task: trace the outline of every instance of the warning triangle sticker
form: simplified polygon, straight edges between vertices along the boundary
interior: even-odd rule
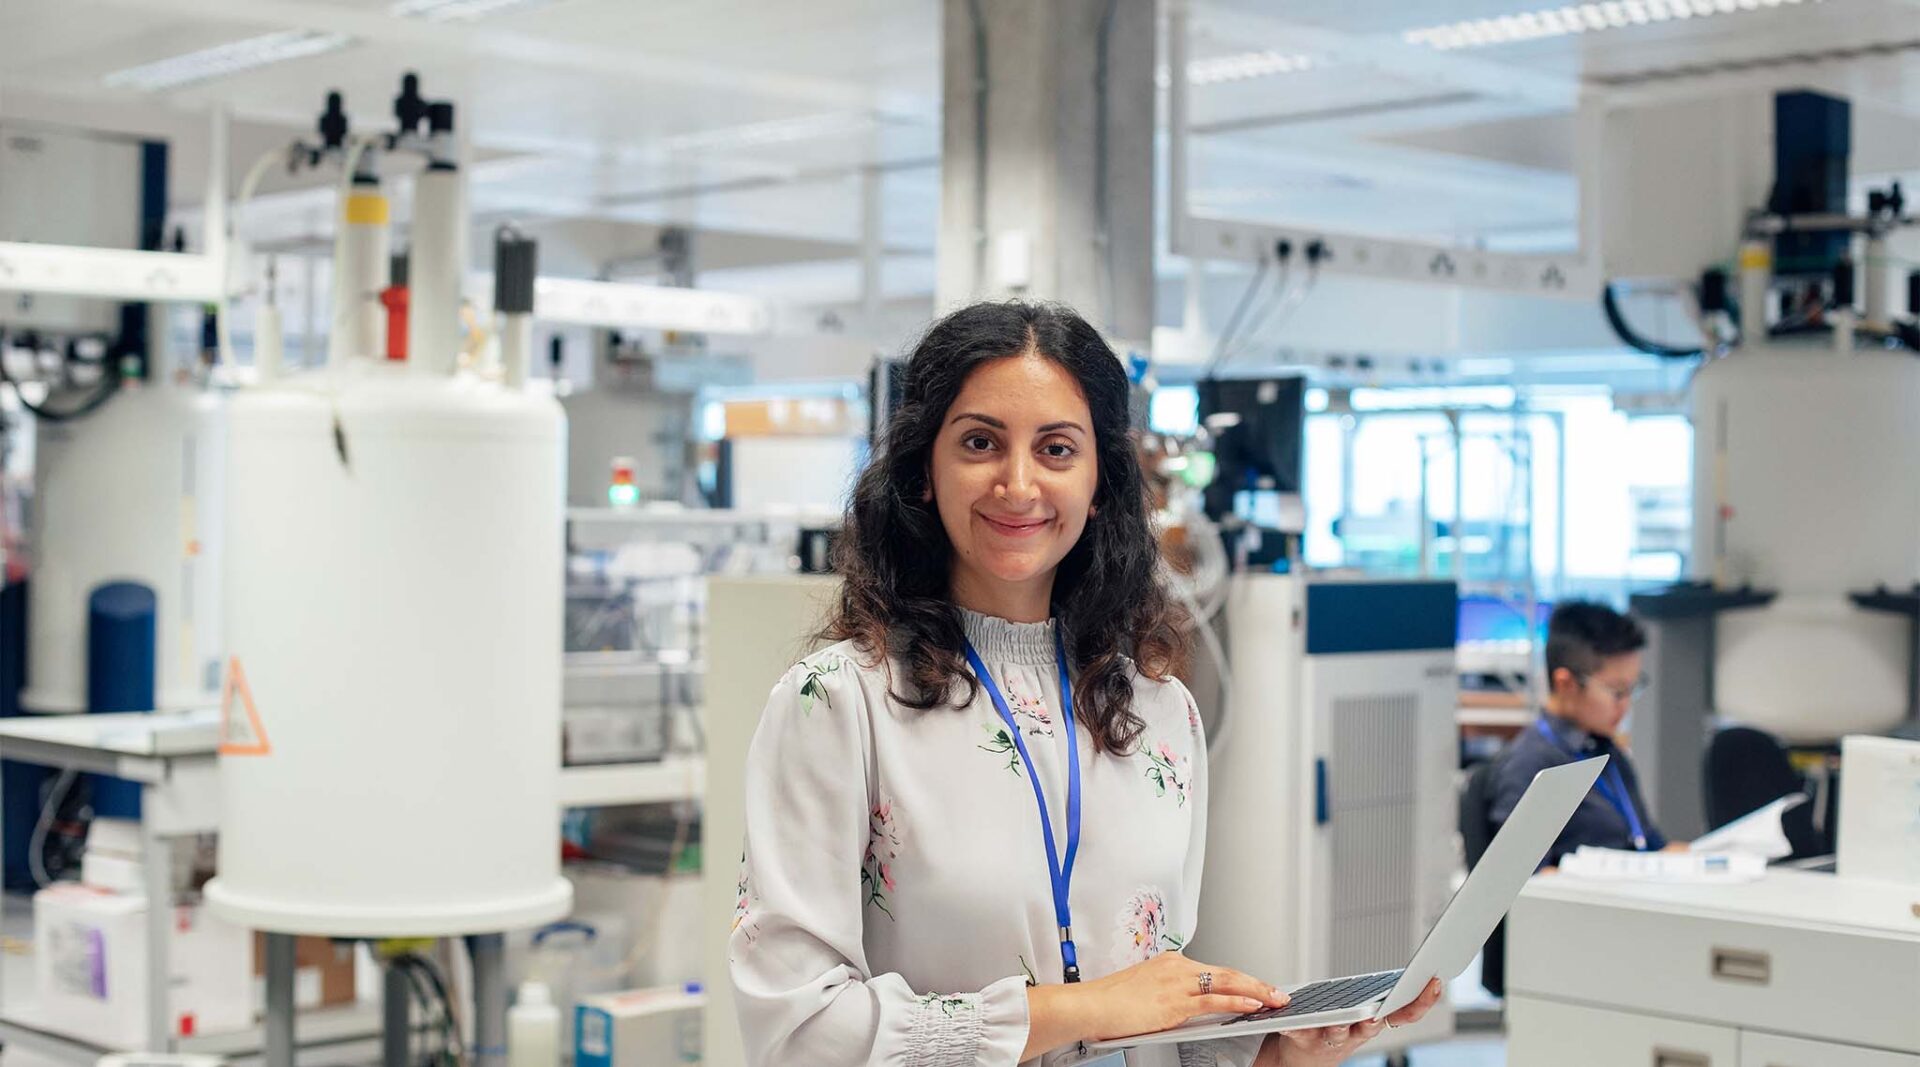
[[[271,753],[271,746],[263,727],[240,660],[237,656],[230,658],[222,693],[222,715],[219,750],[220,755],[267,755]],[[244,710],[244,715],[236,715],[236,703]]]

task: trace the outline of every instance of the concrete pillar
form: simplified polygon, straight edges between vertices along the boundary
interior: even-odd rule
[[[945,0],[942,192],[937,302],[943,310],[973,299],[1023,296],[1068,302],[1117,342],[1146,345],[1153,325],[1153,197],[1155,6],[1151,0]]]

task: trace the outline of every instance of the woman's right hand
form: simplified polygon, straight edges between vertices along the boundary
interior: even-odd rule
[[[1138,1035],[1177,1027],[1197,1017],[1212,1014],[1243,1014],[1286,1005],[1290,998],[1278,989],[1235,970],[1194,961],[1177,952],[1167,952],[1111,975],[1085,983],[1092,1040],[1103,1040]],[[1210,993],[1203,993],[1202,973],[1211,974]]]

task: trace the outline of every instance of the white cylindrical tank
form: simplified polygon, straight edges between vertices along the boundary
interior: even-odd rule
[[[1745,349],[1703,367],[1693,380],[1695,573],[1722,588],[1749,586],[1777,594],[1766,607],[1726,612],[1717,618],[1714,684],[1717,712],[1795,741],[1826,741],[1848,733],[1885,731],[1907,717],[1911,624],[1903,617],[1858,609],[1848,595],[1884,587],[1905,592],[1920,578],[1920,480],[1904,474],[1920,456],[1920,361],[1908,354]]]
[[[216,910],[231,921],[282,932],[364,936],[442,936],[536,925],[567,914],[572,892],[559,873],[558,791],[563,549],[563,418],[555,401],[467,378],[423,378],[396,367],[356,365],[238,394],[233,400],[227,586],[231,690],[223,757],[219,876],[206,890]]]
[[[21,704],[38,713],[87,711],[88,600],[104,582],[133,581],[150,587],[156,596],[155,702],[159,710],[176,711],[215,704],[220,678],[220,515],[224,469],[224,399],[200,388],[159,383],[128,382],[96,412],[68,422],[41,421],[36,425],[35,486],[30,529],[33,569],[28,588],[28,674]]]

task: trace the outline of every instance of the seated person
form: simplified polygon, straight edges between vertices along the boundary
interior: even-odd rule
[[[1496,830],[1510,816],[1537,771],[1602,754],[1613,757],[1544,859],[1545,866],[1557,866],[1563,857],[1584,845],[1644,851],[1667,849],[1669,842],[1652,822],[1630,759],[1615,737],[1643,682],[1641,671],[1645,634],[1636,622],[1601,604],[1572,601],[1560,604],[1550,618],[1545,656],[1549,690],[1542,714],[1503,751],[1490,781],[1490,819]]]

